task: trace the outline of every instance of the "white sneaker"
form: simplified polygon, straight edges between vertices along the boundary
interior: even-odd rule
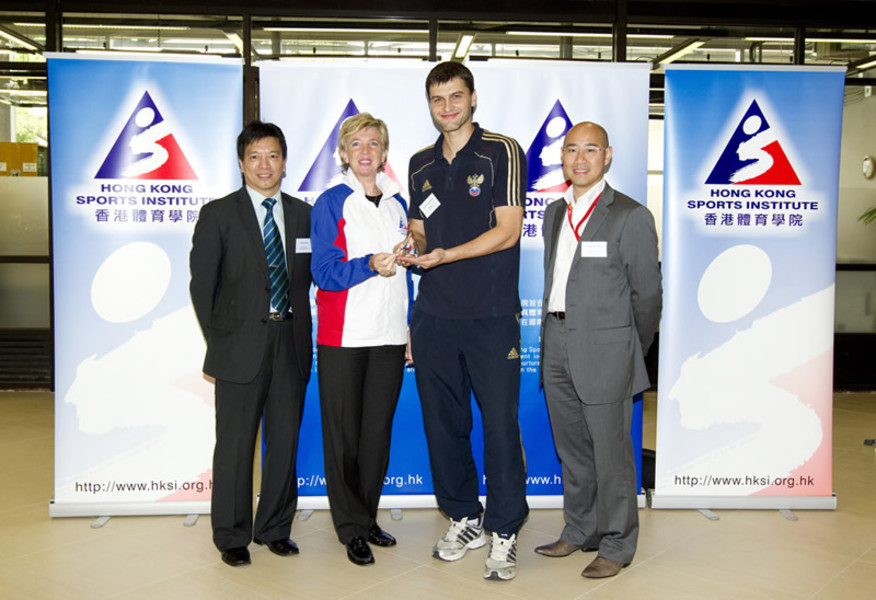
[[[446,561],[455,561],[461,559],[465,554],[467,550],[479,548],[486,544],[486,538],[480,518],[473,520],[466,518],[457,521],[451,520],[450,526],[444,537],[436,543],[433,549],[433,557]]]
[[[491,547],[490,552],[485,562],[484,578],[492,580],[500,580],[504,581],[512,579],[516,576],[516,534],[511,534],[509,538],[493,532],[491,538]]]

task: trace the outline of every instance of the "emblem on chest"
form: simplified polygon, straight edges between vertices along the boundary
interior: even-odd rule
[[[469,186],[469,192],[470,196],[475,197],[479,196],[481,192],[481,185],[484,180],[484,174],[478,175],[471,175],[467,177],[467,182]]]

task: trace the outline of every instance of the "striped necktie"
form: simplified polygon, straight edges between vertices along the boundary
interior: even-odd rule
[[[273,207],[276,202],[275,198],[266,198],[262,204],[267,210],[263,226],[264,242],[269,272],[271,291],[271,304],[280,315],[286,315],[289,310],[288,277],[284,252],[280,235],[273,217]]]

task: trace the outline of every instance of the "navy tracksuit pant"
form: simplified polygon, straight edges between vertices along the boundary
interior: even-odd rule
[[[484,512],[484,526],[489,531],[499,533],[517,533],[527,515],[524,457],[518,419],[520,379],[520,327],[517,315],[480,319],[446,319],[424,314],[415,308],[410,327],[417,386],[422,406],[434,488],[439,507],[451,519],[474,518]],[[471,391],[481,411],[484,431],[484,465],[487,482],[486,512],[479,500],[478,475],[473,457],[470,436],[472,429]]]

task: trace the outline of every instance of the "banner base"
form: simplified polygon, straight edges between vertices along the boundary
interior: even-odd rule
[[[210,501],[169,502],[131,502],[127,503],[115,502],[57,502],[53,499],[49,504],[49,514],[50,518],[69,517],[166,516],[210,515]],[[437,508],[437,503],[433,494],[414,494],[412,495],[382,495],[379,505],[379,509],[400,509]],[[527,503],[531,509],[558,509],[563,507],[563,497],[559,495],[527,495]],[[299,496],[297,508],[300,511],[329,509],[328,497],[324,496]],[[646,508],[646,496],[640,493],[637,497],[638,508]],[[480,496],[481,503],[486,501],[486,497]],[[780,508],[796,508],[796,506],[783,506]]]
[[[170,516],[177,515],[182,516],[196,514],[210,514],[210,501],[164,502],[80,502],[57,503],[54,499],[49,502],[49,514],[50,518],[65,517],[162,516]]]
[[[809,510],[837,510],[837,495],[808,497],[798,496],[774,496],[770,497],[752,496],[682,496],[662,495],[655,493],[651,495],[651,509],[731,509],[776,510],[786,509]]]

